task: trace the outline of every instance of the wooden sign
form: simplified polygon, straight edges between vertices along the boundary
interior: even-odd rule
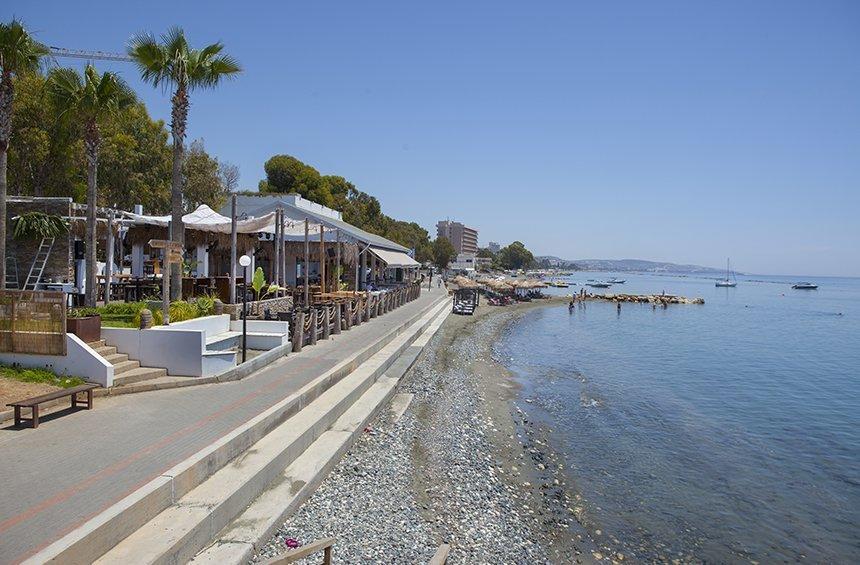
[[[148,243],[151,248],[158,249],[169,249],[177,251],[182,251],[182,245],[178,242],[176,242],[169,240],[150,239]]]
[[[167,261],[170,263],[182,263],[184,260],[183,253],[171,250],[168,255]]]

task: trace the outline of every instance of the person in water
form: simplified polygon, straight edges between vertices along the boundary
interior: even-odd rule
[[[573,311],[575,307],[575,300],[573,299],[571,299],[568,306],[569,312],[573,312]]]

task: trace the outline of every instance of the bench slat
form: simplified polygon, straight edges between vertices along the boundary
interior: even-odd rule
[[[56,391],[35,397],[7,404],[9,406],[30,407],[52,400],[95,389],[101,386],[97,384],[86,384]]]

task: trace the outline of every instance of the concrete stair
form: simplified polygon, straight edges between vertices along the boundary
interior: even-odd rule
[[[386,372],[440,313],[448,315],[446,300],[423,317],[408,330],[394,339],[294,415],[276,427],[240,455],[173,502],[174,503],[102,556],[96,563],[104,564],[135,563],[179,563],[189,561],[235,519],[247,530],[250,519],[256,525],[264,518],[266,525],[282,513],[270,514],[270,505],[279,503],[267,500],[256,506],[252,504],[272,482],[282,491],[286,467],[294,499],[303,500],[319,483],[386,399],[394,392],[398,379],[386,377]],[[213,562],[208,555],[199,557],[203,562]],[[245,532],[247,538],[255,533],[258,527]],[[220,554],[211,558],[219,560],[225,557]],[[252,512],[247,519],[242,512]],[[241,549],[248,550],[246,541]]]
[[[358,422],[354,407],[375,405],[393,391],[397,381],[388,382],[386,372],[406,358],[405,352],[420,351],[421,334],[451,310],[446,296],[429,304],[405,322],[340,362],[297,391],[136,490],[28,559],[26,563],[60,562],[65,563],[178,563],[192,559],[259,498],[270,485],[279,481],[288,466],[295,477],[301,475],[297,469],[313,469],[326,473],[350,442],[345,421]],[[313,490],[310,486],[299,493],[301,501]],[[330,438],[339,438],[345,442],[330,446]],[[320,478],[308,481],[314,488]]]
[[[115,347],[106,345],[104,339],[99,341],[88,343],[91,348],[114,366],[114,379],[113,386],[122,386],[159,378],[167,375],[167,371],[162,368],[141,367],[139,361],[129,359],[127,354],[119,353]]]

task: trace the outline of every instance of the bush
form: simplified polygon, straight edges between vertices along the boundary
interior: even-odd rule
[[[199,317],[199,313],[197,308],[195,305],[185,301],[175,301],[170,304],[170,322],[179,322],[192,319]]]
[[[198,311],[198,317],[208,316],[213,314],[214,308],[215,298],[211,296],[207,295],[203,295],[195,299],[194,303]]]

